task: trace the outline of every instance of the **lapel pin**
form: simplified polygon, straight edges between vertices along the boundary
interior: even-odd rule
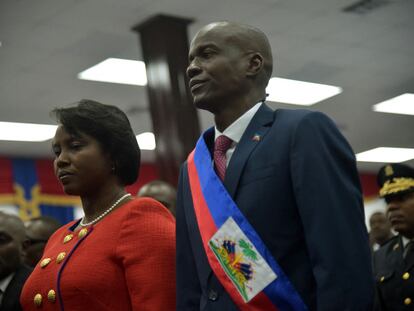
[[[252,137],[252,141],[259,142],[261,140],[261,136],[257,134],[256,134]]]

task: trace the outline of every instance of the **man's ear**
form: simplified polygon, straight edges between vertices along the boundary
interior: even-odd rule
[[[256,76],[262,69],[264,65],[264,60],[263,56],[259,53],[257,52],[255,52],[248,55],[248,67],[246,73],[247,76],[249,77]]]

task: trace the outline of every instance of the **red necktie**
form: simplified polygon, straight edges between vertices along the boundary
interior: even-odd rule
[[[216,139],[214,147],[214,163],[217,174],[222,181],[224,180],[225,173],[226,169],[226,151],[230,148],[233,141],[229,138],[223,135],[221,135]]]

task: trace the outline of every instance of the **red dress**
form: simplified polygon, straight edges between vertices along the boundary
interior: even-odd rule
[[[37,310],[91,311],[95,310],[122,311],[135,310],[146,311],[175,310],[175,220],[168,210],[155,200],[148,198],[133,199],[109,214],[96,224],[73,232],[79,221],[74,221],[62,227],[53,234],[46,247],[42,258],[25,284],[21,296],[21,303],[24,311]]]

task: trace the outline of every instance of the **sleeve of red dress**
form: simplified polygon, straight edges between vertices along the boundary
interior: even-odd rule
[[[146,198],[138,199],[123,222],[121,229],[117,253],[124,266],[124,272],[133,310],[148,311],[171,310],[175,310],[175,220],[168,210],[159,203],[154,200]]]

